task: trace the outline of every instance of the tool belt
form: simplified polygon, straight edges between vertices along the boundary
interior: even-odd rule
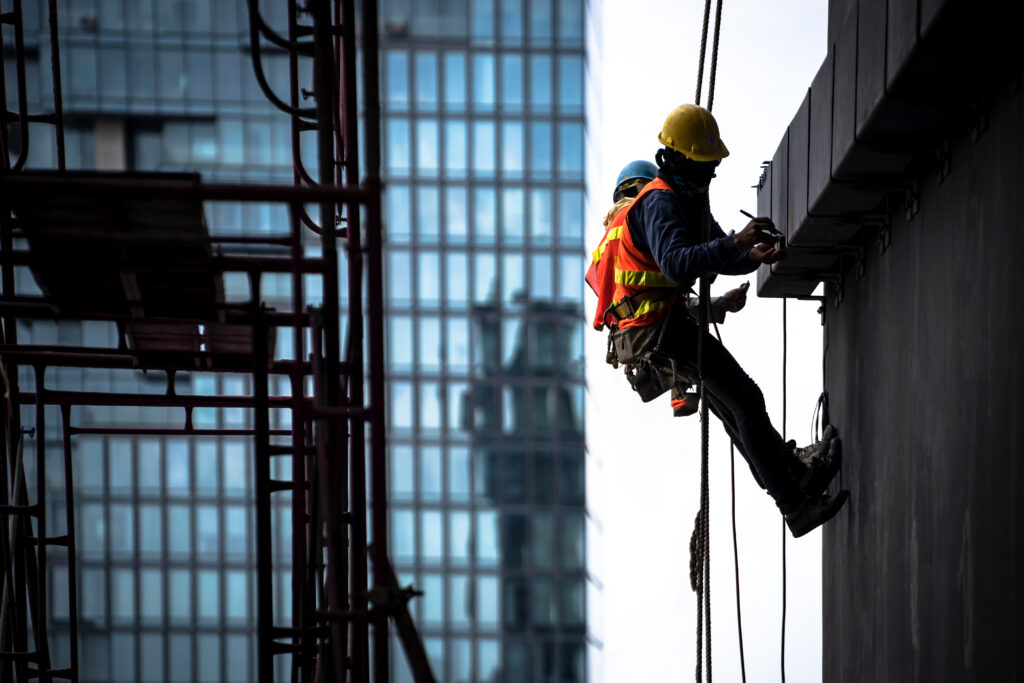
[[[651,288],[643,291],[631,297],[624,298],[619,302],[608,309],[608,314],[616,321],[635,317],[637,311],[643,303],[669,300],[676,295],[676,290],[663,288]]]
[[[680,314],[677,306],[673,306],[666,315],[654,325],[632,327],[610,332],[606,361],[616,368],[621,364],[627,379],[634,390],[639,394],[642,401],[649,402],[678,385],[692,385],[697,383],[696,370],[687,364],[681,364],[667,346],[665,336],[673,317]]]

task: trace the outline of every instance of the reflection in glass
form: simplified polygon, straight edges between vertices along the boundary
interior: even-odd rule
[[[558,94],[559,108],[564,112],[580,113],[583,108],[583,58],[578,56],[559,56],[558,61],[558,73],[559,79]]]
[[[216,620],[220,617],[219,602],[219,593],[220,589],[218,573],[214,570],[198,570],[196,574],[197,620],[203,622],[211,622]]]
[[[469,296],[468,265],[468,256],[463,252],[450,252],[445,255],[445,296],[448,306],[452,308],[460,308],[465,306]]]
[[[531,271],[530,294],[533,299],[548,299],[552,297],[552,257],[548,254],[535,254],[531,256],[530,265]]]
[[[493,244],[496,234],[496,194],[494,188],[479,188],[474,191],[474,207],[473,211],[474,221],[473,230],[474,240],[478,243]]]
[[[477,564],[484,566],[496,566],[499,560],[498,531],[498,522],[497,513],[493,511],[481,511],[476,514],[476,548]]]
[[[531,546],[530,557],[535,568],[550,568],[554,566],[555,548],[555,540],[554,519],[551,513],[541,512],[531,516]]]
[[[524,159],[523,150],[524,146],[523,125],[518,122],[507,122],[502,125],[502,170],[505,175],[512,177],[521,177],[524,167]]]
[[[421,585],[424,593],[422,597],[422,607],[424,623],[429,626],[441,626],[444,621],[444,581],[442,575],[434,574],[424,574]]]
[[[465,109],[467,100],[466,91],[466,64],[465,53],[448,52],[444,56],[445,88],[444,98],[446,106],[449,110],[460,111]]]
[[[409,134],[409,123],[407,119],[391,118],[386,121],[385,138],[387,142],[386,160],[388,173],[397,176],[404,176],[408,175],[411,167],[409,151],[410,147]]]
[[[439,163],[438,125],[436,120],[430,119],[417,121],[416,126],[417,164],[417,170],[420,175],[431,177],[438,175]]]
[[[495,294],[496,270],[496,259],[494,254],[483,253],[475,255],[474,262],[474,276],[473,299],[474,303],[484,303],[493,299]]]
[[[473,39],[480,39],[493,38],[494,34],[494,0],[470,0],[470,20],[472,35]]]
[[[541,44],[550,43],[552,37],[553,15],[551,6],[552,0],[530,0],[529,5],[529,32],[531,44]]]
[[[400,445],[395,444],[390,447],[391,463],[391,468],[389,473],[391,498],[396,501],[411,500],[414,496],[414,467],[412,447],[404,444]]]
[[[524,292],[524,260],[522,254],[511,254],[503,257],[502,301],[507,305],[515,303],[523,298]],[[510,349],[506,347],[503,353],[508,354]],[[512,360],[507,355],[503,357],[507,360]]]
[[[480,576],[477,580],[477,623],[479,628],[492,629],[498,627],[500,619],[500,586],[499,579],[495,576]]]
[[[469,560],[470,528],[470,520],[469,513],[460,511],[452,511],[449,515],[449,562],[458,565],[468,564]]]
[[[469,450],[464,447],[448,447],[448,499],[455,501],[468,501],[470,494],[470,469]]]
[[[558,12],[558,32],[559,42],[564,45],[578,45],[582,43],[584,18],[583,7],[583,0],[560,0],[556,5]]]
[[[550,57],[533,55],[529,58],[530,76],[530,107],[535,111],[550,111],[552,103],[552,83],[551,74],[552,66]]]
[[[419,326],[417,340],[419,347],[419,359],[418,364],[421,370],[436,371],[440,369],[441,363],[441,322],[439,318],[431,317],[419,318]],[[409,336],[404,338],[411,341],[413,337]]]
[[[393,306],[407,306],[411,304],[412,298],[412,282],[411,278],[412,268],[411,254],[407,251],[391,250],[388,254],[388,293],[389,303]]]
[[[552,169],[552,134],[551,123],[532,123],[530,127],[530,158],[531,170],[538,174],[548,174]]]
[[[583,300],[583,259],[575,255],[564,255],[559,258],[559,298],[567,303],[579,302]]]
[[[225,538],[224,545],[225,552],[230,555],[243,556],[248,550],[248,525],[245,507],[240,506],[225,506],[224,511]]]
[[[422,382],[420,386],[420,398],[418,403],[420,414],[420,429],[424,431],[433,430],[439,430],[441,426],[441,411],[442,407],[440,389],[438,382]]]
[[[468,628],[472,622],[472,614],[471,610],[472,600],[470,593],[470,584],[468,578],[464,575],[450,575],[449,580],[449,586],[450,614],[452,626],[456,628]]]
[[[384,193],[385,205],[385,212],[384,219],[388,241],[394,243],[400,243],[409,242],[411,235],[411,224],[410,215],[411,197],[409,185],[395,184],[389,186]]]
[[[488,121],[475,121],[472,128],[473,136],[473,170],[476,175],[484,177],[489,177],[493,176],[496,166],[495,137],[495,123]]]
[[[420,513],[421,531],[421,537],[420,552],[422,561],[429,563],[441,563],[443,555],[443,537],[442,514],[438,511],[424,511]]]
[[[465,421],[466,417],[464,403],[466,397],[467,385],[462,382],[448,382],[448,412],[447,425],[449,432],[449,438],[460,439],[465,437],[463,431],[466,427]],[[463,366],[460,371],[465,372],[469,367]],[[468,363],[468,353],[466,359]]]
[[[559,241],[563,244],[579,244],[583,236],[583,193],[578,190],[560,190],[558,194],[558,204],[559,212],[558,225]]]
[[[412,318],[408,316],[390,316],[389,321],[389,334],[388,338],[389,354],[389,364],[392,371],[408,371],[412,369],[413,355],[413,329]]]
[[[172,620],[184,621],[190,619],[192,614],[191,583],[190,572],[186,569],[172,569],[168,571],[169,585],[169,615]]]
[[[476,53],[472,56],[473,92],[473,104],[475,109],[488,111],[494,108],[495,100],[495,72],[494,55],[485,53]]]
[[[242,571],[233,570],[225,572],[226,589],[225,594],[225,603],[226,617],[235,620],[245,620],[248,615],[247,603],[248,587],[248,574]]]
[[[524,103],[523,90],[523,58],[519,55],[503,55],[500,62],[501,74],[501,100],[502,108],[509,111],[521,111]]]
[[[440,286],[440,255],[435,251],[425,251],[418,254],[417,265],[418,269],[417,276],[417,299],[420,306],[431,308],[437,307],[441,299]]]
[[[391,389],[391,424],[392,428],[410,430],[413,426],[413,398],[412,385],[407,382],[393,382]]]
[[[445,170],[447,175],[457,178],[465,177],[467,169],[467,136],[465,120],[445,121]]]
[[[554,590],[553,581],[548,578],[537,578],[531,583],[532,593],[532,621],[535,628],[552,628],[557,622],[557,597]]]
[[[437,446],[423,446],[420,450],[420,498],[427,501],[436,501],[442,498],[442,463],[441,448]]]
[[[578,123],[559,123],[559,170],[561,175],[581,174],[583,169],[583,125]]]
[[[416,192],[417,201],[416,210],[416,238],[420,243],[429,244],[436,244],[439,238],[440,206],[439,189],[435,186],[419,186]]]
[[[110,530],[109,537],[109,548],[111,555],[130,555],[134,549],[134,512],[131,505],[121,504],[110,504],[109,509]]]
[[[415,67],[415,79],[416,105],[418,109],[429,111],[436,109],[438,98],[437,69],[437,54],[430,52],[417,52],[414,58]]]
[[[520,187],[502,190],[502,231],[503,241],[508,244],[522,244],[525,229],[525,217],[524,213],[525,199],[525,193]]]
[[[484,681],[499,680],[501,674],[500,665],[500,641],[496,639],[481,639],[478,644],[478,664],[479,680]]]
[[[413,511],[397,509],[392,512],[392,551],[397,561],[412,561],[415,557],[415,520]]]
[[[561,526],[560,530],[561,534],[559,545],[560,551],[560,561],[563,568],[570,569],[583,569],[585,561],[585,525],[582,513],[563,513],[560,518]]]
[[[465,242],[468,232],[468,209],[467,190],[463,187],[448,187],[445,192],[445,233],[447,241],[452,244],[460,244]]]
[[[405,109],[408,105],[408,70],[406,53],[394,50],[390,50],[385,53],[384,61],[385,79],[385,103],[388,108],[397,109]]]

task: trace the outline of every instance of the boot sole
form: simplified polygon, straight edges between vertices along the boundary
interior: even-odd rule
[[[829,505],[825,508],[822,517],[814,525],[802,530],[798,533],[791,528],[790,530],[794,538],[798,538],[823,525],[832,519],[841,509],[849,497],[849,490],[843,489],[831,498]]]

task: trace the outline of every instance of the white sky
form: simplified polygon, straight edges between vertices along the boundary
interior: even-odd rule
[[[698,418],[672,419],[667,396],[642,405],[620,373],[604,364],[605,336],[588,331],[588,445],[599,466],[589,472],[588,490],[604,533],[593,549],[603,557],[603,606],[591,605],[595,618],[603,615],[604,681],[692,680],[695,662],[695,598],[688,585],[688,542],[698,505],[700,447]],[[723,163],[711,188],[712,210],[725,230],[740,229],[747,222],[738,209],[755,212],[760,161],[770,159],[826,53],[827,3],[816,0],[724,0],[714,112],[731,155]],[[587,245],[591,249],[604,233],[601,225],[619,169],[634,158],[653,158],[663,117],[678,104],[693,101],[703,5],[701,1],[603,0],[601,51],[591,63],[592,75],[600,81],[601,124],[591,132]],[[737,453],[736,473],[740,571],[747,681],[780,680],[782,520],[770,498],[756,486],[744,461]],[[711,447],[713,671],[716,680],[740,681],[731,531],[728,440],[713,417]],[[821,553],[820,530],[803,538],[787,540],[788,584],[786,679],[792,683],[821,680]],[[745,311],[731,315],[721,331],[726,345],[763,390],[775,427],[782,428],[782,303],[750,296]],[[789,302],[788,436],[805,445],[811,437],[811,414],[821,386],[821,331],[816,302]],[[746,277],[720,277],[712,291],[719,294],[749,278],[754,292],[757,274]],[[595,300],[587,289],[588,321]]]

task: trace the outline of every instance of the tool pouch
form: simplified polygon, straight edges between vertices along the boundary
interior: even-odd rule
[[[670,324],[670,319],[675,313],[674,309],[659,322],[649,326],[628,328],[611,332],[609,339],[608,362],[616,366],[622,363],[627,380],[643,401],[648,402],[667,392],[676,384],[695,384],[692,370],[681,367],[675,357],[664,350],[665,332]]]

